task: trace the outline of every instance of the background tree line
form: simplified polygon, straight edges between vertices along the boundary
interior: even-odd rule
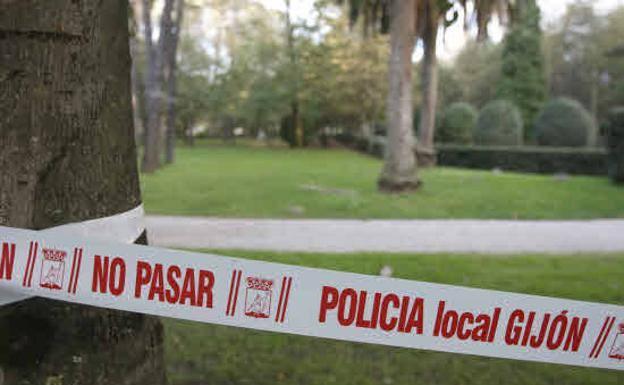
[[[398,116],[387,109],[397,103],[386,99],[393,83],[388,76],[399,71],[392,68],[391,35],[392,14],[389,2],[377,1],[356,2],[316,1],[314,13],[302,21],[291,18],[291,2],[284,0],[286,12],[269,9],[254,0],[205,0],[187,4],[183,24],[175,0],[151,4],[148,0],[134,5],[139,34],[135,34],[137,78],[145,83],[134,88],[143,128],[140,138],[144,145],[143,170],[149,171],[159,164],[163,153],[167,162],[173,159],[175,137],[185,137],[190,144],[196,135],[220,136],[229,141],[239,134],[263,138],[280,137],[295,147],[318,143],[329,134],[346,131],[363,137],[382,132],[391,143],[392,123],[387,119]],[[422,152],[432,151],[434,141],[456,141],[447,134],[468,137],[449,122],[468,120],[476,131],[478,112],[491,103],[482,121],[486,130],[476,136],[504,144],[538,143],[537,120],[548,100],[563,96],[577,101],[572,104],[566,99],[550,109],[583,107],[595,122],[604,123],[609,107],[622,101],[621,60],[610,58],[606,53],[619,43],[623,14],[620,8],[603,17],[596,15],[590,3],[578,2],[569,6],[564,16],[543,30],[539,8],[535,0],[462,2],[430,0],[415,2],[412,11],[414,30],[409,31],[409,60],[402,64],[418,75],[394,83],[407,85],[412,100],[402,119],[405,148],[399,151],[389,144],[387,154],[400,154],[397,161],[413,157],[414,135]],[[465,48],[452,59],[438,61],[436,48],[446,27],[461,22],[470,36]],[[160,14],[158,40],[148,50],[146,4]],[[503,41],[493,43],[488,37],[488,24],[497,19],[505,28]],[[600,143],[599,123],[591,127],[592,143]],[[497,129],[515,126],[508,134],[498,135]],[[168,67],[154,59],[169,56]],[[420,60],[412,62],[415,46]],[[505,110],[510,119],[498,119]],[[181,32],[160,35],[160,30]],[[459,111],[457,117],[447,111]]]

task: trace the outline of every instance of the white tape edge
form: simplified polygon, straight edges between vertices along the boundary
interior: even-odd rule
[[[84,238],[88,238],[104,242],[132,244],[145,230],[144,206],[141,204],[136,207],[128,211],[106,217],[99,218],[73,223],[66,224],[42,230],[47,234],[58,236],[69,235]],[[29,296],[22,293],[13,292],[2,289],[0,292],[0,306],[2,306],[27,299]]]
[[[47,234],[55,236],[62,235],[69,235],[96,240],[104,242],[109,242],[129,244],[134,242],[142,233],[145,229],[144,209],[142,203],[140,205],[128,211],[110,216],[57,226],[43,230]]]
[[[7,289],[0,289],[0,307],[6,305],[24,300],[28,298],[30,298],[31,297],[22,293],[18,293],[6,290]]]

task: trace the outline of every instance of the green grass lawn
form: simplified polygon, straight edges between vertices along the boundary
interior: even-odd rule
[[[595,385],[624,384],[624,372],[517,361],[335,341],[171,320],[166,320],[166,352],[169,376],[172,385],[231,384],[271,385],[278,384],[309,385],[410,385],[419,384],[470,385],[519,384],[544,385],[548,384]],[[293,264],[371,274],[377,274],[383,265],[392,265],[396,277],[411,279],[618,304],[624,304],[624,254],[556,256],[531,255],[511,257],[464,255],[348,254],[344,255],[276,253],[252,252],[223,251],[221,254]]]
[[[560,181],[552,176],[512,173],[495,174],[491,172],[441,167],[421,171],[424,186],[418,193],[406,195],[385,195],[377,192],[375,183],[381,167],[381,161],[367,156],[344,150],[292,150],[285,148],[256,148],[243,145],[233,146],[211,145],[201,141],[194,149],[178,147],[176,164],[164,168],[152,175],[142,175],[142,184],[145,206],[148,213],[208,216],[286,218],[292,217],[313,218],[440,218],[555,219],[624,218],[624,189],[611,185],[606,177],[574,177]]]

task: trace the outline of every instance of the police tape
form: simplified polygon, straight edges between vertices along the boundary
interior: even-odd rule
[[[48,234],[55,235],[65,234],[85,238],[109,242],[126,243],[134,243],[141,235],[145,230],[144,208],[142,204],[139,205],[127,211],[104,217],[97,218],[79,222],[70,223],[42,230]],[[8,292],[0,289],[0,306],[27,299],[29,296],[23,293],[18,293]]]
[[[10,292],[114,309],[203,322],[284,333],[393,346],[551,363],[624,370],[624,307],[619,306],[364,275],[135,245],[108,243],[67,235],[0,227],[0,288]]]

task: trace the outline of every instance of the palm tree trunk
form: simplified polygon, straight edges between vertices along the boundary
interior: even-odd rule
[[[60,1],[33,0],[25,2],[13,2],[0,13],[0,54],[3,70],[9,75],[4,78],[0,92],[0,145],[0,224],[35,229],[106,216],[128,210],[141,203],[132,118],[127,0]],[[162,385],[166,383],[163,358],[162,326],[158,319],[142,315],[35,298],[0,308],[0,365],[5,384],[23,384]]]
[[[435,122],[437,101],[438,85],[438,78],[436,49],[438,25],[437,15],[429,15],[420,19],[424,21],[422,38],[424,49],[424,54],[422,64],[421,82],[422,92],[422,100],[419,127],[419,151],[422,151],[422,156],[418,158],[428,165],[435,163],[434,144]],[[430,13],[435,10],[429,9]]]
[[[381,191],[395,192],[416,189],[420,183],[417,176],[417,162],[414,154],[412,90],[412,55],[415,42],[415,0],[392,0],[390,15],[390,40],[391,50],[389,62],[389,91],[387,101],[388,138],[384,166],[378,181],[378,186]]]

